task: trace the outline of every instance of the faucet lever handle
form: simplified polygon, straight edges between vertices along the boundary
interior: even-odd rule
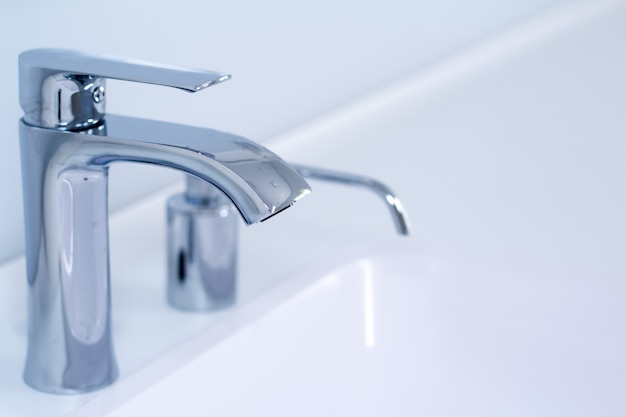
[[[62,49],[33,49],[21,53],[19,57],[19,77],[20,103],[25,113],[24,120],[29,124],[42,127],[49,127],[66,130],[83,130],[98,124],[104,116],[104,78],[123,80],[174,87],[191,92],[195,92],[231,78],[229,74],[170,65],[166,65],[118,57],[92,54]]]

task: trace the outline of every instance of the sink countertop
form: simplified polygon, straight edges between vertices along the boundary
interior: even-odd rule
[[[538,326],[518,349],[527,369],[523,385],[503,388],[511,402],[540,401],[532,411],[554,415],[557,409],[574,409],[590,380],[607,389],[602,393],[592,391],[576,412],[584,415],[586,405],[596,403],[601,415],[621,415],[626,408],[618,394],[625,385],[626,365],[621,356],[626,344],[622,335],[626,316],[621,297],[626,291],[626,231],[624,186],[626,145],[626,78],[626,3],[622,1],[584,2],[530,22],[377,93],[308,126],[277,139],[270,147],[288,160],[363,173],[382,180],[398,192],[412,220],[414,234],[409,240],[395,236],[386,208],[369,192],[313,182],[314,192],[286,212],[261,225],[241,229],[239,307],[224,312],[194,315],[167,308],[165,301],[165,198],[183,188],[180,184],[110,216],[113,327],[121,379],[111,389],[78,396],[54,396],[33,391],[22,383],[26,328],[24,260],[18,259],[0,267],[0,308],[3,342],[0,346],[0,411],[10,417],[76,415],[102,415],[151,390],[152,385],[198,356],[198,339],[210,348],[310,286],[335,266],[360,258],[404,254],[458,273],[437,296],[449,307],[449,343],[463,347],[454,357],[459,368],[468,370],[446,396],[472,382],[471,359],[495,382],[504,375],[497,369],[521,370],[512,363],[516,338],[502,339],[492,332],[499,327],[506,337],[506,325]],[[553,368],[536,368],[529,352],[550,353],[551,345],[542,350],[533,345],[533,334],[541,334],[541,341],[564,338],[579,344],[570,358],[574,366],[556,363]],[[555,374],[571,368],[570,385],[556,388],[552,399],[547,384]],[[483,357],[490,342],[499,342],[510,355]],[[534,379],[545,398],[525,385]],[[567,357],[556,351],[553,358]]]

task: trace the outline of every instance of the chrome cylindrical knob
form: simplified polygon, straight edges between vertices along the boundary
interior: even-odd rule
[[[233,304],[236,298],[238,225],[239,221],[237,210],[227,197],[215,187],[194,177],[188,176],[188,192],[175,195],[167,201],[167,263],[167,299],[171,305],[182,310],[201,311],[208,311],[227,307]],[[203,198],[198,198],[201,191]]]

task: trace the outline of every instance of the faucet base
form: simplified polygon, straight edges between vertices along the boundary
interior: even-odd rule
[[[24,376],[24,382],[33,389],[50,394],[71,395],[82,394],[98,390],[106,387],[114,383],[118,377],[118,371],[116,366],[107,376],[106,378],[92,385],[71,386],[57,385],[42,383],[41,378],[28,378],[28,371],[25,371]]]

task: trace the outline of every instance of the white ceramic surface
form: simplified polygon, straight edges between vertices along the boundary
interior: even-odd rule
[[[293,283],[280,289],[288,300],[206,351],[146,391],[119,407],[110,417],[159,416],[294,416],[344,415],[379,416],[452,415],[456,416],[619,415],[626,405],[620,393],[626,371],[623,361],[617,360],[626,346],[623,335],[608,329],[623,328],[625,308],[621,306],[623,285],[607,290],[583,275],[524,270],[405,256],[356,260],[319,277],[293,278],[302,281],[303,288],[292,295]],[[603,298],[604,309],[593,313],[583,307],[596,297]],[[94,415],[96,407],[92,404],[76,416]]]
[[[415,236],[407,240],[394,237],[383,207],[369,194],[314,183],[313,195],[268,225],[270,246],[290,245],[282,262],[312,253],[306,268],[195,339],[75,413],[78,417],[109,407],[116,417],[134,416],[146,412],[152,415],[449,415],[466,416],[589,415],[620,416],[626,412],[626,401],[620,393],[626,385],[625,347],[626,231],[625,164],[626,110],[626,5],[615,2],[569,9],[569,13],[538,20],[388,90],[290,137],[283,151],[296,153],[312,143],[331,152],[309,150],[305,160],[367,173],[389,182],[403,198],[415,225]]]
[[[171,189],[116,216],[111,223],[113,314],[115,338],[122,376],[114,386],[94,394],[62,398],[34,392],[21,383],[25,327],[23,260],[6,265],[0,271],[13,284],[0,307],[0,333],[7,336],[0,346],[0,416],[260,415],[512,415],[623,416],[626,412],[623,390],[626,385],[625,339],[626,249],[626,195],[622,192],[626,175],[626,3],[622,1],[588,1],[529,22],[448,60],[275,141],[271,147],[289,160],[364,173],[385,181],[400,195],[414,225],[414,235],[408,240],[395,236],[385,208],[372,194],[313,182],[314,193],[271,221],[241,231],[240,305],[223,313],[199,316],[169,310],[164,303],[164,201]]]

